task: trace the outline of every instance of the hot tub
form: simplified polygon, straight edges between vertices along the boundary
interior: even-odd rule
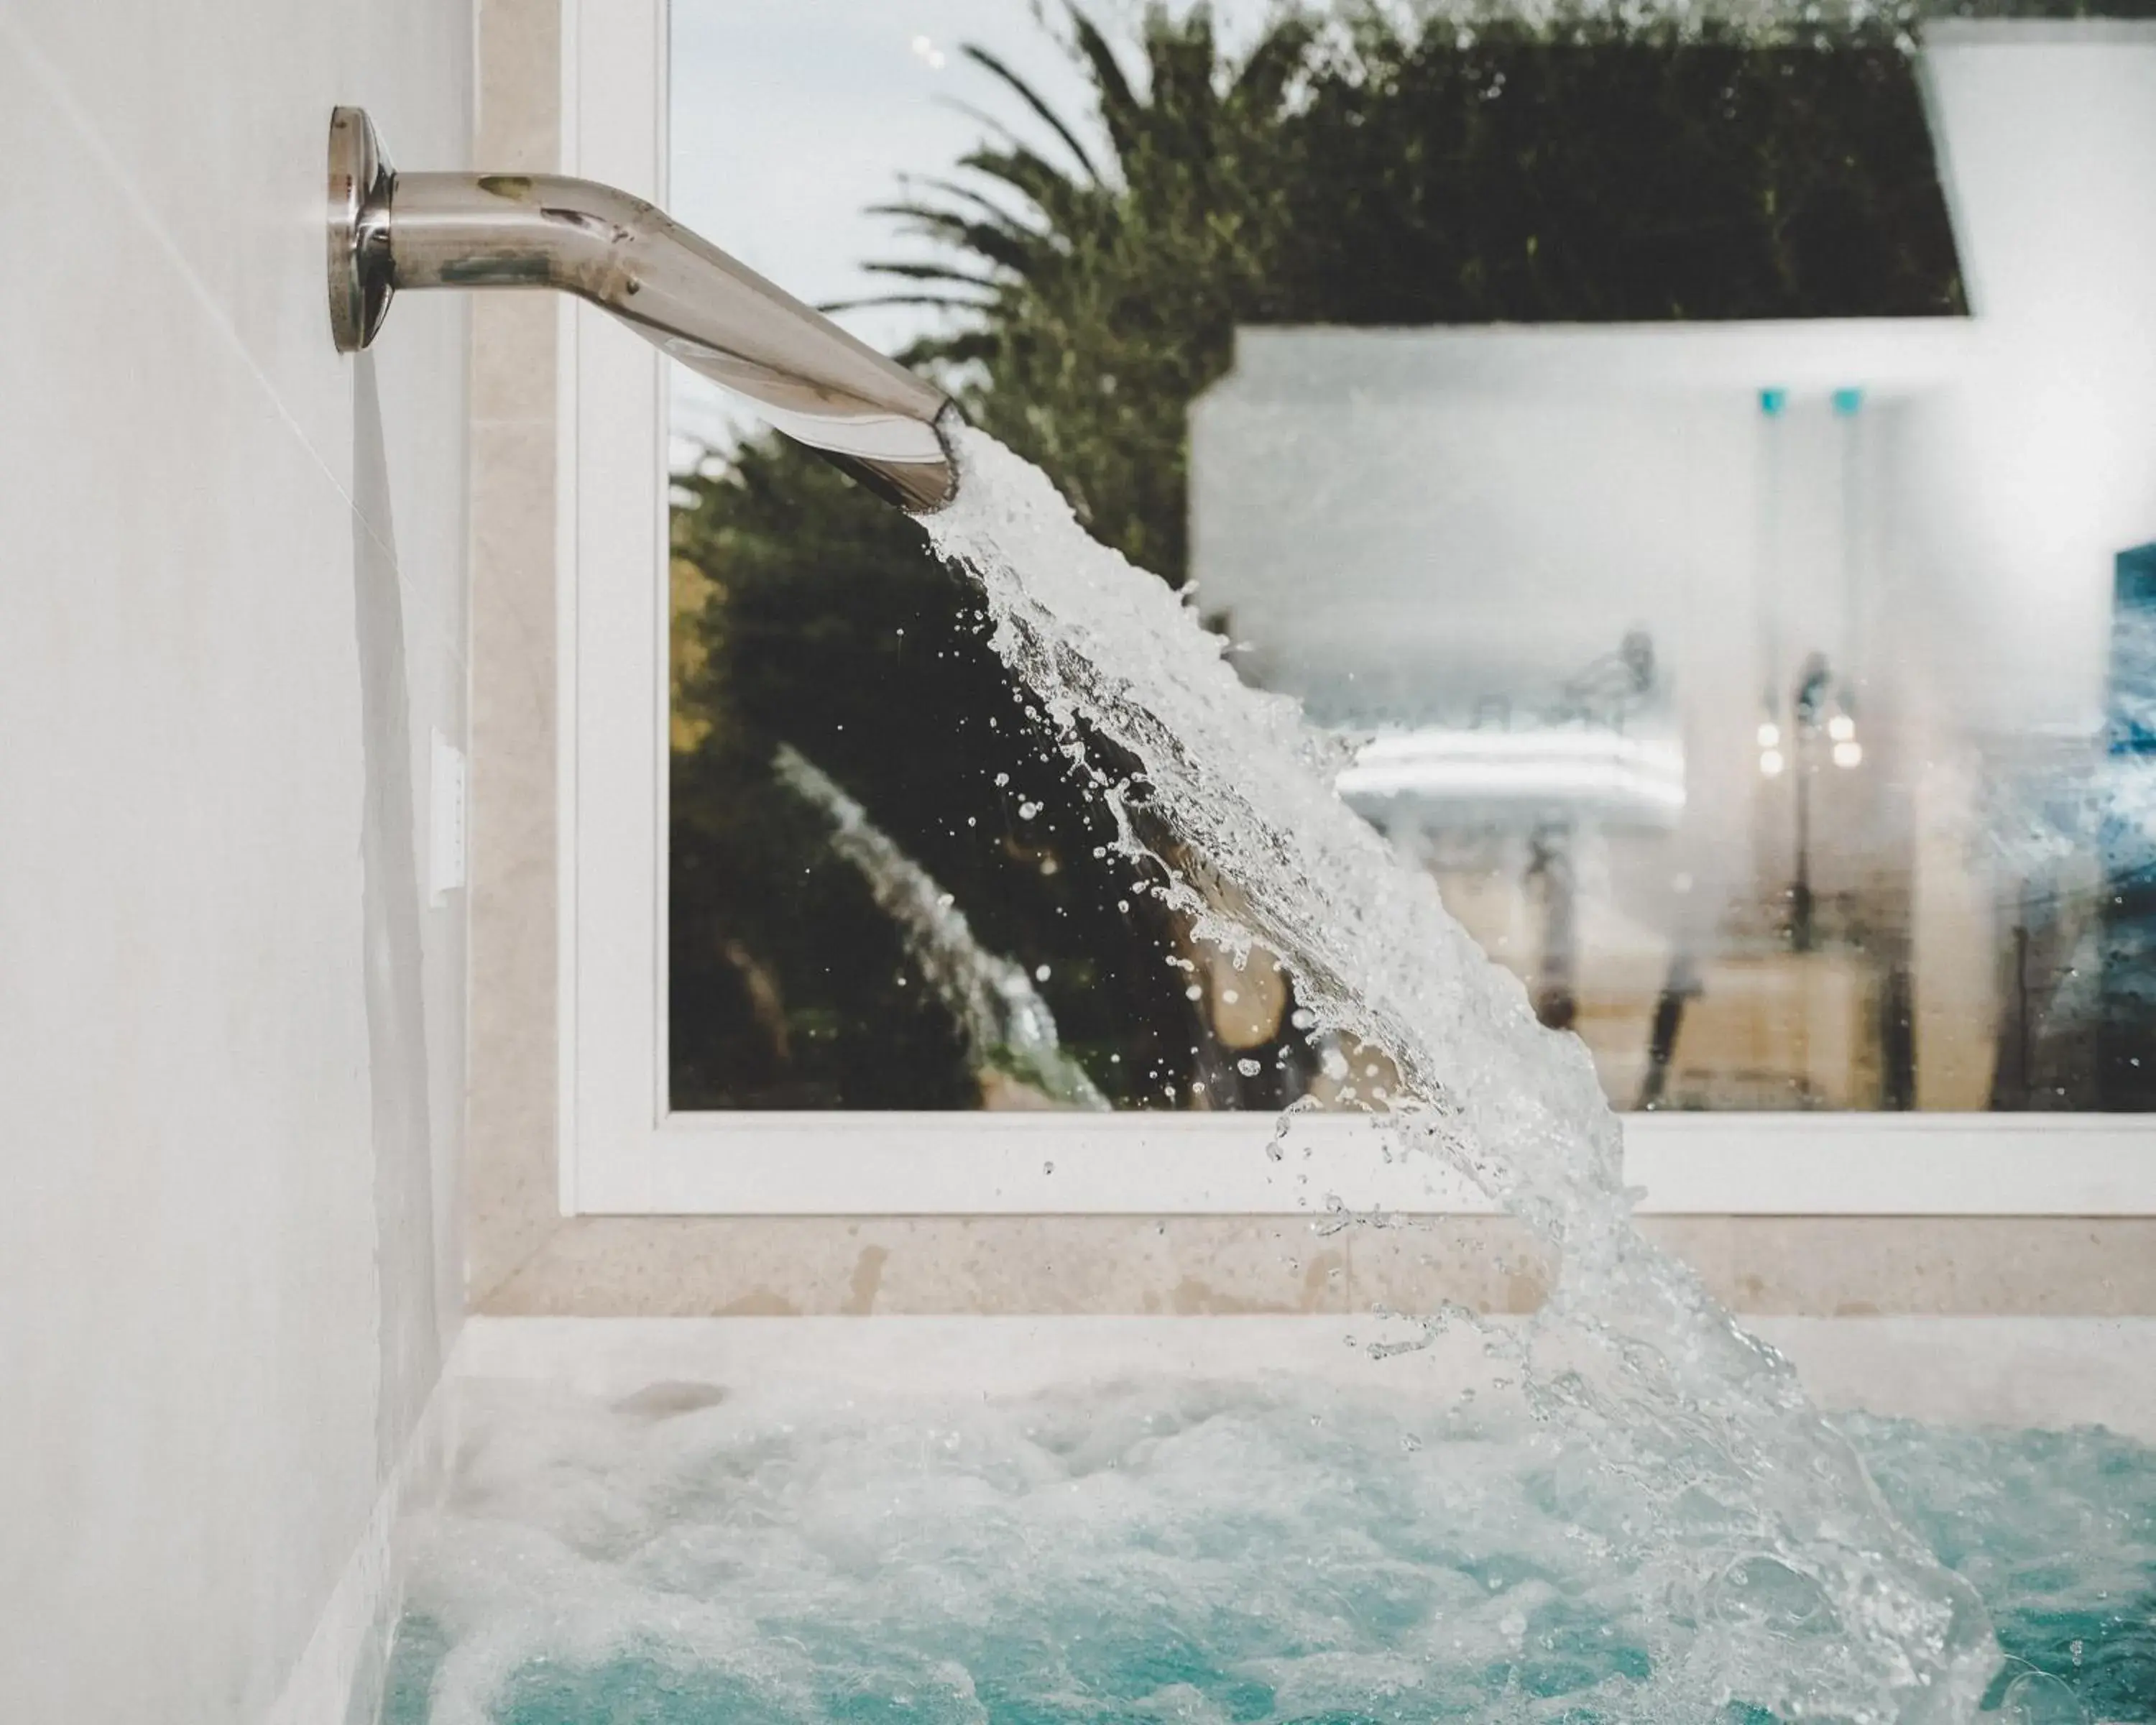
[[[1652,1635],[1604,1564],[1628,1517],[1656,1512],[1522,1433],[1499,1323],[1326,1318],[473,1319],[459,1348],[447,1409],[455,1459],[444,1501],[408,1527],[409,1581],[385,1712],[391,1725],[566,1725],[567,1721],[1258,1719],[1767,1719],[1653,1670]],[[2005,1654],[1984,1706],[1998,1720],[2156,1720],[2156,1319],[1887,1318],[1756,1320],[1846,1432],[1891,1507],[1982,1597]],[[1742,1558],[1702,1575],[1680,1609],[1803,1643],[1834,1630],[1786,1568]]]

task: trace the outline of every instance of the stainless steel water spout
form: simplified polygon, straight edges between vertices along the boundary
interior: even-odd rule
[[[640,200],[598,183],[562,177],[393,172],[363,110],[335,109],[330,136],[329,303],[338,349],[357,352],[374,339],[394,290],[433,288],[551,288],[573,293],[613,314],[670,356],[750,402],[773,427],[838,464],[880,495],[917,515],[937,511],[956,494],[956,470],[944,436],[957,412],[944,394]]]

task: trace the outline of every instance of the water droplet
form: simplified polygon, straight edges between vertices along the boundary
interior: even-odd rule
[[[1236,1068],[1239,1073],[1246,1077],[1255,1077],[1261,1071],[1260,1063],[1254,1058],[1245,1056],[1239,1059],[1236,1063]]]
[[[2051,1674],[2031,1671],[2016,1677],[2006,1690],[1999,1711],[2002,1725],[2088,1725],[2089,1714],[2071,1687],[2062,1680]]]

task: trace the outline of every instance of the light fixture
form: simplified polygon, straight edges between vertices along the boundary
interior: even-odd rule
[[[1849,743],[1854,741],[1856,731],[1853,717],[1845,711],[1835,713],[1830,719],[1827,728],[1830,737],[1836,743]]]
[[[1835,743],[1832,749],[1832,757],[1835,766],[1842,768],[1854,768],[1861,764],[1863,754],[1861,745],[1853,741],[1839,741]]]
[[[1770,778],[1779,776],[1784,767],[1784,759],[1779,749],[1768,748],[1763,751],[1759,758],[1759,768],[1763,775]]]
[[[1764,751],[1778,748],[1781,740],[1779,726],[1774,722],[1769,721],[1760,723],[1757,732],[1758,746]]]

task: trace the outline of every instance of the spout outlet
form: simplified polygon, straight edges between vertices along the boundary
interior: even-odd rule
[[[393,172],[362,110],[339,107],[330,134],[329,299],[332,333],[340,351],[358,351],[375,337],[395,291],[437,288],[549,288],[572,293],[609,312],[672,357],[748,401],[773,428],[822,454],[887,500],[917,515],[940,510],[956,493],[956,470],[945,436],[957,412],[947,396],[643,201],[597,182],[554,176]]]

